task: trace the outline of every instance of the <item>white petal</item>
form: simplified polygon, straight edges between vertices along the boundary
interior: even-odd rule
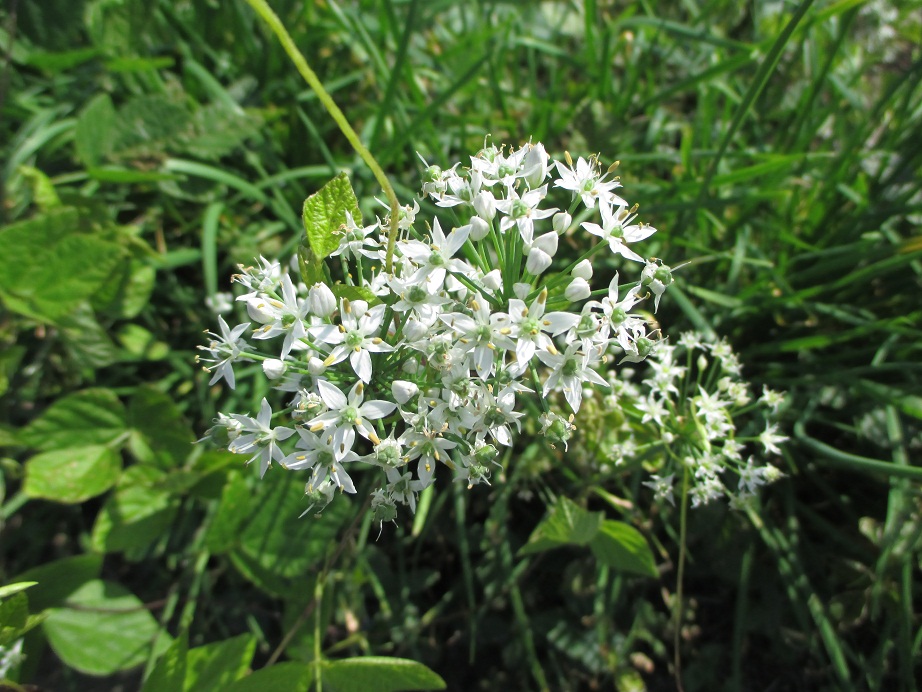
[[[344,409],[348,404],[346,397],[341,390],[334,385],[325,380],[318,380],[317,385],[321,398],[328,408],[338,411]]]

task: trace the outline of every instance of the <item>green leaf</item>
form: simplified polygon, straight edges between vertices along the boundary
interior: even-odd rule
[[[93,298],[93,306],[98,312],[113,318],[134,319],[148,303],[155,284],[156,272],[152,266],[133,257],[129,262],[120,264]]]
[[[43,453],[30,458],[26,463],[23,490],[28,497],[46,499],[68,504],[77,504],[103,493],[117,482],[121,469],[120,455],[106,446],[93,445]]]
[[[69,597],[67,607],[51,609],[42,627],[52,648],[65,664],[83,673],[104,676],[139,665],[148,659],[155,641],[159,642],[158,648],[161,652],[170,645],[171,639],[161,633],[158,622],[139,599],[119,584],[96,579],[84,584]]]
[[[161,468],[173,468],[182,464],[191,452],[195,437],[171,398],[165,394],[151,387],[139,387],[129,403],[128,422],[134,433],[131,440],[131,451],[142,461],[156,464]]]
[[[157,662],[152,672],[144,682],[141,692],[159,692],[183,690],[186,677],[188,648],[188,638],[187,633],[183,632],[164,653]]]
[[[92,546],[95,551],[104,552],[131,551],[136,553],[143,551],[151,544],[167,533],[175,517],[178,506],[177,500],[167,492],[159,489],[140,485],[130,485],[119,489],[110,496],[96,518],[92,534]]]
[[[0,647],[7,646],[19,639],[27,632],[35,627],[45,619],[45,615],[30,615],[28,598],[25,593],[20,592],[0,602]]]
[[[311,666],[299,663],[287,662],[258,670],[250,675],[238,680],[225,688],[226,692],[290,692],[294,690],[307,690],[310,684],[312,670]]]
[[[76,306],[65,316],[58,318],[57,324],[61,332],[61,340],[67,350],[67,354],[76,368],[84,368],[88,378],[94,369],[107,367],[118,361],[120,356],[118,349],[97,319],[89,302],[83,302]]]
[[[89,168],[97,166],[105,159],[111,150],[113,139],[112,134],[116,117],[115,109],[109,95],[104,93],[97,96],[84,107],[79,116],[76,127],[75,142],[78,158]]]
[[[245,478],[238,472],[230,472],[222,491],[221,498],[216,511],[208,527],[205,537],[205,546],[208,551],[215,554],[219,554],[231,549],[237,542],[240,536],[240,530],[247,518],[247,510],[251,503],[252,492]]]
[[[330,288],[337,299],[345,298],[350,301],[360,300],[364,300],[372,306],[381,302],[381,299],[368,288],[365,287],[351,286],[344,284],[335,284]]]
[[[0,586],[0,600],[7,598],[23,591],[37,584],[35,581],[23,581],[3,586]]]
[[[99,323],[89,303],[83,302],[73,308],[69,314],[57,319],[56,323],[60,328],[68,355],[75,365],[89,371],[111,365],[120,359],[120,353],[107,332]]]
[[[235,565],[260,586],[273,593],[284,593],[287,585],[284,580],[302,576],[309,569],[322,561],[352,510],[347,502],[334,502],[320,515],[299,517],[306,507],[303,481],[288,473],[279,470],[268,474],[260,485],[251,503],[252,510],[245,523],[239,545],[231,554],[235,559]]]
[[[537,526],[527,542],[519,551],[519,555],[527,555],[567,545],[587,545],[596,535],[603,521],[603,513],[586,511],[565,497],[561,497],[555,505],[550,515]]]
[[[70,208],[58,208],[31,219],[0,229],[0,246],[5,250],[0,256],[0,295],[11,309],[24,315],[53,322],[69,314],[81,303],[90,297],[101,287],[122,257],[123,251],[119,245],[95,236],[80,232],[80,222],[77,210]]]
[[[44,212],[59,206],[61,203],[56,191],[48,176],[38,169],[30,166],[20,166],[19,171],[21,175],[32,183],[34,199],[40,210]]]
[[[362,218],[355,195],[348,177],[345,173],[340,173],[305,201],[303,208],[303,220],[310,247],[316,257],[321,260],[329,256],[339,245],[338,233],[346,221],[346,211],[351,214],[355,223],[361,227]]]
[[[56,401],[38,418],[33,421],[19,433],[19,440],[26,446],[44,451],[61,450],[85,446],[110,444],[126,432],[126,415],[123,405],[114,392],[108,389],[96,388],[76,392]]]
[[[31,569],[17,576],[17,580],[34,581],[37,585],[29,591],[30,603],[37,612],[60,605],[75,591],[85,583],[98,578],[101,571],[103,557],[99,555],[86,554],[78,556],[60,559]]]
[[[624,522],[606,520],[602,524],[598,532],[589,544],[592,551],[596,558],[613,569],[655,578],[659,577],[655,564],[654,557],[647,541],[639,531]]]
[[[302,281],[309,287],[313,286],[317,283],[326,281],[323,271],[323,262],[313,251],[306,237],[300,242],[297,253],[299,268]]]
[[[186,679],[182,689],[188,692],[224,692],[230,684],[244,676],[249,668],[256,648],[256,640],[251,634],[244,634],[233,638],[192,649],[188,653]]]
[[[352,658],[343,660],[322,662],[322,672],[325,690],[329,684],[331,692],[363,692],[368,689],[377,692],[393,692],[423,690],[441,690],[446,688],[446,683],[439,675],[424,665],[408,659],[369,656]]]

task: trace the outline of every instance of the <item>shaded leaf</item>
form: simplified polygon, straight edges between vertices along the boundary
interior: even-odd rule
[[[119,584],[94,579],[84,584],[67,599],[68,607],[51,609],[42,627],[53,650],[67,665],[81,672],[93,675],[109,675],[117,671],[132,668],[146,661],[156,639],[162,651],[170,645],[171,640],[161,634],[158,622],[139,599]]]
[[[249,668],[256,648],[256,640],[251,634],[244,634],[239,636],[192,649],[188,652],[186,677],[183,689],[189,692],[224,692],[231,683],[243,677]]]
[[[26,462],[23,490],[27,496],[71,504],[76,504],[101,494],[109,489],[117,482],[121,469],[121,458],[116,452],[106,446],[94,445],[69,449],[57,450],[36,455]]]
[[[446,688],[446,683],[440,676],[423,664],[410,660],[398,658],[368,656],[335,661],[325,661],[321,664],[325,690],[329,684],[331,692],[362,692],[373,689],[377,692],[393,692],[419,690],[441,690]]]
[[[658,574],[652,552],[647,541],[639,531],[624,522],[605,520],[589,545],[596,558],[613,569],[656,578]]]
[[[26,446],[47,451],[94,445],[108,445],[126,432],[126,415],[122,403],[111,389],[93,388],[74,393],[57,400],[43,413],[19,433],[19,440]]]

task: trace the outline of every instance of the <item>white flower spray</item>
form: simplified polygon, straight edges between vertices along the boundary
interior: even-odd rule
[[[387,218],[365,227],[348,214],[330,256],[338,260],[344,283],[331,280],[335,261],[325,268],[327,280],[304,285],[285,272],[282,264],[263,259],[234,278],[246,291],[238,297],[251,320],[229,328],[222,318],[202,361],[213,377],[235,387],[234,363],[259,361],[272,386],[288,397],[285,410],[274,413],[265,399],[257,417],[233,414],[217,419],[210,437],[258,463],[262,475],[273,465],[310,474],[306,486],[315,511],[334,498],[333,489],[356,493],[349,471],[359,464],[381,473],[371,495],[376,520],[393,520],[398,504],[415,508],[417,493],[432,484],[440,468],[470,486],[488,482],[504,449],[513,446],[527,406],[539,417],[548,443],[566,448],[587,387],[610,387],[599,372],[614,356],[633,363],[658,350],[663,341],[634,306],[653,298],[654,310],[673,277],[661,260],[644,260],[635,247],[656,229],[636,222],[636,210],[613,192],[621,184],[593,158],[552,162],[541,144],[527,144],[517,149],[488,146],[470,159],[470,166],[427,167],[423,192],[448,215],[421,230],[418,203],[401,208],[393,256],[388,255]],[[617,255],[623,275],[636,266],[636,283],[593,289],[593,260],[602,254]],[[569,266],[555,267],[560,237],[577,233],[588,249]],[[566,211],[547,205],[549,192],[571,196]],[[770,429],[763,436],[770,445],[778,439]],[[552,410],[566,401],[569,416]]]

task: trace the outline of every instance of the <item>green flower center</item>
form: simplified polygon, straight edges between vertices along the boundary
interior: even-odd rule
[[[569,358],[563,362],[562,374],[569,377],[576,376],[580,371],[580,364],[576,358]]]

